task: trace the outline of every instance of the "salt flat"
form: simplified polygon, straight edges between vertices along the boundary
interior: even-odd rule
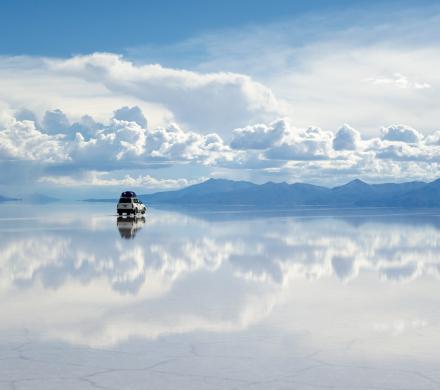
[[[144,219],[117,219],[112,204],[59,203],[39,205],[0,204],[0,389],[392,389],[440,389],[440,313],[438,302],[440,259],[440,214],[439,210],[389,211],[377,209],[303,211],[270,213],[184,212],[151,209]]]

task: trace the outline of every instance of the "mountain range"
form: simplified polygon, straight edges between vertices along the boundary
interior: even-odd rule
[[[237,206],[274,208],[283,207],[318,206],[339,207],[343,206],[360,207],[440,207],[440,179],[428,183],[416,181],[400,183],[369,184],[357,179],[343,185],[331,188],[309,184],[301,183],[289,184],[284,182],[280,183],[269,182],[261,185],[245,181],[235,181],[223,179],[210,179],[202,183],[178,190],[139,195],[140,199],[149,205],[206,206]]]

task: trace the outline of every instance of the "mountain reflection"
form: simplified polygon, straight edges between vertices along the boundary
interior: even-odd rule
[[[145,216],[138,217],[138,216],[133,217],[128,216],[124,217],[117,217],[117,225],[121,238],[126,239],[132,239],[136,236],[137,232],[141,229],[145,222]]]
[[[368,284],[355,282],[363,275],[377,286],[386,281],[401,282],[439,275],[440,266],[440,229],[418,217],[416,223],[411,223],[411,217],[404,221],[390,217],[385,221],[363,217],[361,225],[345,218],[326,216],[309,218],[287,217],[223,220],[212,221],[175,213],[155,211],[146,220],[142,218],[118,218],[116,227],[112,216],[91,218],[85,213],[61,218],[32,220],[28,229],[4,230],[0,237],[0,305],[11,294],[24,305],[29,294],[41,302],[42,313],[60,309],[68,290],[71,307],[80,317],[64,325],[68,330],[60,336],[60,329],[50,328],[51,335],[74,342],[106,345],[130,336],[155,337],[168,332],[185,332],[197,329],[216,331],[233,331],[243,329],[267,316],[285,297],[288,291],[320,282],[321,294],[328,296],[327,286],[335,283],[362,286],[362,294],[375,294],[377,287],[371,290]],[[104,330],[109,322],[113,323],[113,328]],[[118,326],[118,320],[128,325]],[[55,301],[48,304],[48,296]],[[81,330],[85,326],[87,337]]]

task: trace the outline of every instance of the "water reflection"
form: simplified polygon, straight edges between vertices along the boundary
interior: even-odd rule
[[[318,279],[333,276],[343,281],[353,280],[362,271],[374,271],[381,279],[398,281],[407,280],[426,275],[438,275],[440,268],[440,229],[430,224],[418,224],[395,222],[390,218],[385,222],[372,220],[358,224],[346,219],[327,217],[307,219],[279,218],[222,222],[213,223],[182,215],[162,212],[151,216],[146,226],[144,217],[117,217],[117,226],[120,236],[125,239],[133,239],[145,225],[143,238],[125,244],[114,238],[108,218],[84,218],[80,229],[74,229],[75,220],[55,220],[63,229],[44,226],[46,220],[32,222],[41,225],[31,230],[4,232],[0,240],[0,257],[3,279],[15,284],[28,285],[39,280],[47,287],[58,287],[66,277],[77,279],[85,285],[95,279],[105,277],[115,290],[137,292],[132,283],[147,283],[146,276],[157,273],[170,282],[177,280],[181,275],[203,269],[214,271],[226,263],[233,268],[235,277],[265,281],[282,285],[290,278]],[[2,221],[3,226],[12,225],[16,221]]]
[[[323,215],[306,218],[295,216],[229,220],[201,218],[172,212],[156,211],[147,218],[117,218],[117,230],[112,215],[103,212],[91,217],[87,210],[65,215],[61,207],[58,218],[45,215],[24,221],[0,220],[0,304],[3,312],[0,332],[18,327],[27,327],[44,337],[89,345],[114,345],[133,337],[152,339],[168,334],[185,334],[198,331],[221,332],[226,333],[244,331],[257,324],[291,333],[309,332],[315,344],[347,341],[354,337],[366,342],[365,349],[375,347],[391,334],[404,333],[407,341],[421,329],[428,334],[435,334],[439,320],[431,297],[436,295],[440,264],[440,231],[437,226],[419,216],[414,224],[411,216],[362,217],[362,222],[355,217]],[[67,301],[70,307],[68,313],[64,309]]]
[[[145,222],[145,216],[128,216],[122,217],[122,216],[117,218],[117,225],[121,238],[126,239],[134,239],[137,233],[143,226]]]

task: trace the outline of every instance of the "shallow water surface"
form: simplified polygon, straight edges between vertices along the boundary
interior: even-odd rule
[[[440,212],[436,210],[415,210],[408,213],[397,210],[316,210],[265,212],[184,212],[151,209],[143,219],[116,218],[113,204],[76,204],[42,205],[0,204],[0,389],[403,389],[440,389],[440,307],[439,302],[440,240]]]

